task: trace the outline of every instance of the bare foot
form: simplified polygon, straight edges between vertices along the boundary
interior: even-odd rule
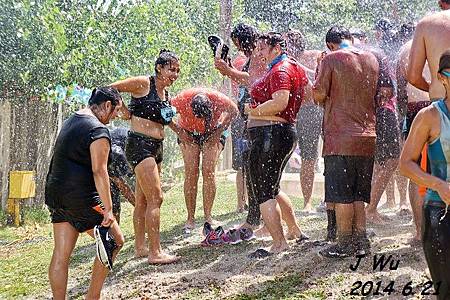
[[[185,227],[187,227],[191,229],[195,228],[195,220],[187,220],[184,226]]]
[[[212,225],[219,223],[217,221],[217,220],[212,219],[212,217],[205,217],[205,220],[203,221],[210,223]]]
[[[254,231],[254,235],[259,238],[264,237],[270,236],[270,232],[268,230],[266,226],[262,226],[262,227]]]
[[[366,211],[366,217],[367,223],[370,223],[374,224],[383,225],[387,224],[387,220],[380,214],[378,212],[374,213],[367,213]]]
[[[311,213],[313,210],[312,205],[311,203],[307,203],[302,210],[302,212]]]
[[[180,260],[181,258],[182,257],[166,254],[161,252],[159,255],[155,256],[153,256],[149,255],[148,260],[149,264],[169,264],[174,263]]]
[[[287,240],[294,240],[300,238],[302,234],[300,228],[296,227],[297,228],[289,229],[288,228],[288,232],[285,236]]]
[[[246,222],[244,223],[239,226],[238,225],[238,229],[243,228],[252,229],[254,231],[258,230],[259,226],[257,225],[252,225]]]
[[[236,212],[239,213],[243,213],[245,211],[245,207],[243,206],[241,207],[237,207]]]
[[[395,209],[396,207],[396,206],[395,202],[387,202],[381,206],[380,209]]]
[[[145,248],[141,249],[135,249],[134,257],[137,258],[145,257],[149,255],[149,250],[148,248]]]
[[[270,248],[269,252],[274,253],[274,254],[282,252],[288,249],[289,247],[289,245],[285,242],[284,242],[279,245],[275,245],[275,244]]]

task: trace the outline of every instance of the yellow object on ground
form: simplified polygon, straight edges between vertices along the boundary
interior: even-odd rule
[[[9,219],[10,223],[12,223],[16,226],[19,226],[21,222],[21,214],[20,207],[21,205],[20,200],[35,197],[35,192],[36,188],[35,183],[35,171],[11,171],[10,174],[9,189],[9,193],[7,205],[7,211],[10,218]]]
[[[9,198],[18,199],[23,199],[35,197],[35,171],[11,171],[10,174]]]

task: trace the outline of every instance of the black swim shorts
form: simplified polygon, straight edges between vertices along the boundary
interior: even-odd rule
[[[130,131],[127,138],[126,147],[125,151],[128,162],[134,170],[137,165],[146,158],[153,157],[157,164],[161,163],[163,159],[163,139],[157,139],[138,133]]]
[[[349,156],[331,155],[324,157],[325,171],[325,202],[344,204],[350,204],[356,201],[370,202],[371,186],[374,158],[367,156]]]
[[[297,137],[295,127],[290,124],[277,124],[265,126],[249,128],[248,130],[249,134],[250,146],[248,153],[248,163],[246,167],[249,185],[247,184],[249,196],[260,204],[275,198],[278,194],[280,190],[280,183],[283,170],[295,147]]]
[[[95,225],[100,225],[103,220],[103,210],[100,205],[90,208],[69,209],[57,208],[48,207],[51,217],[51,223],[58,223],[67,222],[71,224],[77,231],[81,233],[94,228]]]
[[[206,135],[202,134],[191,132],[186,131],[193,139],[194,143],[202,147],[207,140],[205,140],[205,136]],[[220,137],[220,141],[219,141],[222,146],[222,150],[224,148],[228,135],[228,131],[225,130]],[[182,143],[181,142],[179,138],[177,140],[177,141],[178,144]]]

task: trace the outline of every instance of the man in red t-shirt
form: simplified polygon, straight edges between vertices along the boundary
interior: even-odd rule
[[[313,96],[315,100],[324,106],[324,113],[323,130],[324,138],[323,153],[325,165],[325,200],[327,204],[327,209],[334,210],[337,225],[338,243],[320,252],[325,257],[345,257],[369,251],[370,245],[366,235],[366,223],[364,207],[364,202],[370,203],[371,184],[375,146],[375,97],[377,93],[377,85],[379,73],[379,65],[376,57],[370,52],[354,48],[350,32],[346,28],[335,26],[330,29],[326,36],[326,43],[331,53],[325,55],[318,68],[318,75],[313,87]]]
[[[202,155],[203,197],[203,203],[205,219],[206,222],[212,223],[211,213],[216,191],[215,180],[215,167],[220,154],[223,149],[227,135],[226,130],[238,112],[236,104],[225,95],[215,90],[204,88],[191,88],[183,91],[171,100],[171,105],[175,107],[179,116],[177,123],[180,128],[186,133],[188,142],[179,142],[183,157],[185,169],[184,193],[188,214],[187,221],[184,229],[187,234],[195,227],[195,212],[198,180],[199,176],[200,154]]]

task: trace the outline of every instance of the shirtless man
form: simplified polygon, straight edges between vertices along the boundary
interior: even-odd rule
[[[440,0],[439,5],[444,11],[427,16],[422,19],[417,26],[411,48],[407,76],[409,83],[421,90],[429,92],[429,97],[431,101],[444,98],[445,96],[445,89],[438,79],[437,75],[439,60],[442,53],[450,47],[450,39],[445,37],[450,37],[450,0]],[[431,75],[431,84],[421,74],[427,61]]]
[[[304,200],[304,205],[303,209],[306,213],[312,211],[312,198],[311,200],[315,172],[314,168],[317,162],[318,156],[318,143],[322,128],[323,109],[314,103],[310,92],[315,70],[317,66],[317,60],[321,55],[321,51],[315,50],[305,50],[305,39],[302,33],[297,30],[290,30],[284,34],[287,42],[287,52],[299,62],[305,69],[310,82],[306,88],[305,99],[298,113],[297,119],[298,144],[300,149],[301,163],[300,178],[301,188]]]
[[[403,137],[406,139],[413,121],[419,110],[431,104],[428,93],[416,88],[407,81],[407,72],[409,65],[409,59],[411,48],[413,41],[411,40],[401,47],[397,64],[396,74],[398,86],[398,102],[401,115],[406,117],[406,121],[403,130]],[[418,186],[410,180],[408,188],[410,202],[413,214],[413,218],[416,228],[416,232],[411,242],[416,243],[421,240],[421,231],[422,209],[423,201],[422,197],[419,193]],[[428,83],[431,79],[431,75],[429,69],[426,65],[422,72],[422,76]]]
[[[450,39],[442,38],[450,35],[450,0],[439,0],[439,6],[443,11],[425,17],[418,23],[410,49],[409,60],[407,71],[407,78],[410,84],[418,89],[429,93],[429,100],[434,101],[445,97],[445,91],[444,87],[437,77],[439,60],[442,53],[450,47]],[[416,241],[420,240],[421,216],[421,203],[419,199],[412,204],[414,218],[416,226],[416,234],[414,238]],[[431,83],[424,75],[424,68],[428,69],[431,79]],[[423,102],[415,105],[417,112],[419,108],[418,105],[427,104]],[[426,100],[420,95],[419,102]],[[424,67],[428,62],[428,68]]]

